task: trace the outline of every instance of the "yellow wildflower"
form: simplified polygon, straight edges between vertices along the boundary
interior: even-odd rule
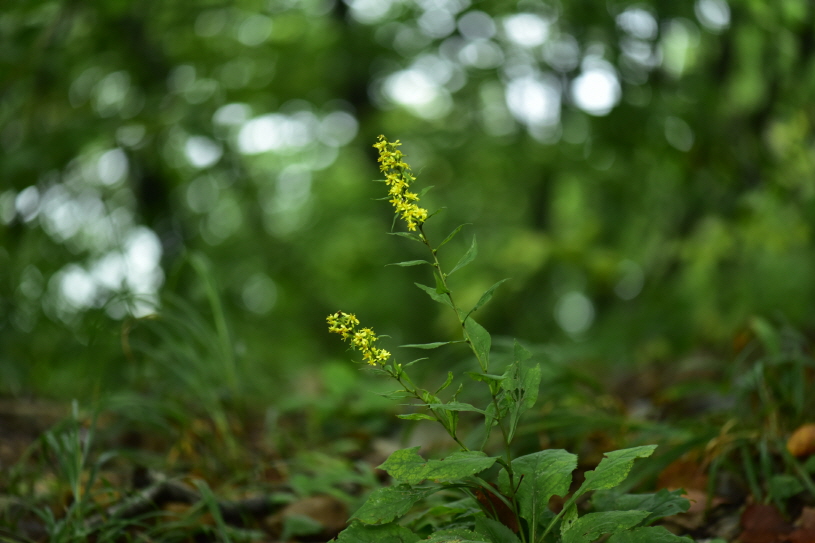
[[[419,199],[418,194],[408,191],[411,182],[416,179],[409,167],[402,159],[405,155],[397,148],[401,145],[401,141],[389,142],[384,136],[380,136],[374,146],[379,152],[380,169],[385,175],[385,182],[389,187],[390,202],[394,207],[397,214],[401,214],[401,218],[405,220],[409,230],[413,231],[427,219],[428,214],[427,210],[419,207],[416,203]]]
[[[343,340],[351,339],[352,349],[358,350],[362,352],[364,361],[371,365],[384,364],[390,357],[390,353],[383,349],[378,349],[373,346],[379,339],[371,328],[363,328],[356,331],[356,327],[360,324],[358,319],[354,315],[339,311],[336,313],[328,316],[326,320],[329,326],[329,332],[340,334]]]

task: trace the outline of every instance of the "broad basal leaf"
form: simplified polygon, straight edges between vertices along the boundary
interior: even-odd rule
[[[481,451],[467,451],[454,453],[441,460],[424,460],[417,452],[419,447],[395,451],[379,468],[384,470],[396,480],[413,485],[427,479],[436,480],[447,482],[459,480],[476,474],[490,468],[496,461],[498,457],[489,457]]]
[[[596,469],[585,473],[585,481],[575,495],[578,496],[592,490],[608,489],[619,485],[628,475],[633,465],[634,460],[651,456],[657,445],[647,445],[638,447],[609,452],[605,456]]]
[[[337,543],[415,543],[420,540],[419,536],[415,534],[408,529],[399,525],[393,524],[387,524],[375,526],[367,525],[358,522],[354,522],[351,526],[339,534],[337,539]]]
[[[564,496],[568,493],[572,478],[572,474],[577,465],[577,456],[564,450],[549,449],[513,459],[514,483],[517,487],[517,497],[520,505],[521,515],[531,523],[538,524],[541,519],[548,517],[548,504],[552,496]],[[509,477],[503,468],[499,474],[499,487],[504,494],[510,494]]]
[[[473,531],[461,528],[455,529],[443,530],[435,533],[423,541],[429,543],[491,543]]]
[[[660,525],[659,527],[641,527],[616,533],[609,538],[607,543],[694,543],[692,539],[688,537],[681,537],[673,534]]]
[[[562,543],[591,543],[604,534],[614,534],[637,525],[649,514],[645,511],[613,511],[607,512],[590,513],[578,518],[569,528],[562,532]]]
[[[649,515],[642,523],[647,524],[657,519],[685,512],[690,508],[690,502],[682,496],[683,490],[668,491],[667,489],[662,489],[658,492],[649,494],[622,494],[609,490],[596,492],[592,497],[592,504],[596,511],[629,510],[639,510],[648,511]]]
[[[491,543],[520,543],[520,541],[515,533],[502,523],[492,519],[484,517],[476,517],[476,531],[486,536]]]
[[[406,514],[415,503],[436,491],[438,488],[411,488],[408,484],[390,487],[380,488],[371,493],[366,502],[350,517],[357,519],[366,524],[382,524],[390,522]]]

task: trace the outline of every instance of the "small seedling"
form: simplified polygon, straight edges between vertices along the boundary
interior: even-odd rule
[[[464,309],[457,302],[447,280],[451,275],[474,260],[477,254],[476,238],[451,271],[444,271],[437,252],[461,231],[463,225],[456,228],[435,247],[424,228],[432,214],[417,205],[423,193],[411,192],[411,186],[416,179],[399,148],[400,141],[390,142],[381,135],[376,144],[381,170],[395,214],[394,224],[400,218],[406,222],[407,232],[392,232],[427,246],[428,259],[399,262],[398,266],[431,266],[435,286],[417,284],[418,288],[453,312],[461,325],[461,339],[403,346],[430,350],[452,343],[467,343],[478,365],[465,376],[486,388],[490,398],[480,407],[458,400],[464,384],[446,401],[438,395],[452,384],[456,376],[450,371],[444,384],[433,392],[417,386],[408,374],[409,367],[424,358],[403,364],[397,363],[390,352],[377,346],[380,338],[371,327],[361,327],[356,315],[339,311],[327,317],[330,332],[340,334],[376,373],[395,380],[401,388],[388,395],[395,400],[416,399],[422,411],[398,416],[410,420],[432,420],[440,424],[459,449],[442,460],[427,460],[418,455],[418,447],[395,451],[381,466],[397,484],[374,491],[352,516],[350,525],[337,539],[347,543],[380,542],[543,543],[588,543],[610,533],[609,543],[661,543],[691,541],[650,524],[659,518],[687,510],[689,505],[679,491],[640,496],[605,493],[598,511],[579,515],[577,501],[588,492],[613,489],[625,480],[635,460],[652,455],[655,444],[609,452],[595,470],[587,472],[583,484],[567,498],[557,515],[548,507],[552,496],[567,497],[578,457],[564,450],[544,450],[513,459],[512,444],[521,416],[536,404],[541,376],[541,365],[531,363],[531,354],[516,341],[512,361],[502,373],[490,373],[491,335],[472,315],[490,300],[503,279],[486,290],[473,307]],[[449,529],[438,531],[425,539],[396,522],[424,498],[444,489],[456,489],[468,495],[476,512]],[[459,413],[474,412],[484,418],[485,437],[479,448],[469,448],[458,432]],[[503,455],[489,457],[483,450],[493,429],[501,432]],[[497,465],[500,469],[494,482],[479,476]]]

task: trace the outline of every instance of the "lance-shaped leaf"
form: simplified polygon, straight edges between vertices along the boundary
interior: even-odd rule
[[[466,225],[471,223],[466,223],[461,225],[460,225],[456,228],[440,243],[436,249],[437,251],[444,245],[454,238],[454,236]]]
[[[635,526],[639,523],[648,515],[648,511],[638,511],[617,511],[590,513],[579,518],[570,525],[562,534],[562,543],[591,543],[604,534],[614,534],[626,530]]]
[[[422,241],[420,237],[414,234],[413,234],[406,232],[391,232],[387,233],[390,235],[394,235],[407,238],[421,243]]]
[[[351,517],[357,519],[366,524],[382,524],[390,522],[406,514],[415,503],[438,490],[438,488],[412,488],[408,485],[391,486],[374,490],[366,501]]]
[[[463,411],[476,412],[482,414],[486,414],[486,412],[468,403],[458,402],[451,401],[447,403],[435,402],[426,403],[425,406],[435,410],[441,410],[458,412]]]
[[[395,263],[386,264],[386,266],[394,266],[407,267],[420,265],[425,264],[432,264],[425,260],[412,260],[410,261],[406,261]]]
[[[465,330],[474,351],[476,353],[483,370],[486,374],[489,362],[489,354],[491,346],[491,337],[487,330],[479,324],[473,318],[468,318],[464,323]]]
[[[453,308],[451,301],[447,295],[436,292],[436,289],[419,283],[415,283],[417,287],[418,287],[428,293],[428,294],[432,299],[449,307]]]
[[[429,350],[431,349],[435,349],[442,346],[455,343],[461,343],[461,341],[449,341],[445,342],[436,342],[420,344],[407,344],[398,346],[401,348],[416,348]]]
[[[442,391],[446,389],[452,383],[454,376],[453,372],[448,372],[448,375],[445,381],[440,388],[436,390],[435,394],[437,394]]]
[[[450,293],[449,289],[445,285],[440,273],[437,269],[434,269],[433,273],[435,281],[436,287],[436,294],[446,294]]]
[[[681,537],[671,533],[665,527],[660,526],[656,527],[641,527],[619,532],[613,535],[608,539],[607,543],[693,543],[692,539],[688,537]]]
[[[415,543],[419,541],[420,537],[405,527],[396,524],[372,525],[368,525],[358,522],[354,522],[347,529],[340,533],[337,539],[337,543]]]
[[[468,264],[474,260],[477,254],[477,248],[476,237],[474,236],[470,247],[461,258],[451,271],[447,275],[452,275],[456,270],[460,269]]]
[[[437,419],[430,415],[423,413],[413,413],[409,414],[401,414],[397,415],[397,418],[408,420],[424,420],[437,421]]]
[[[564,496],[568,493],[572,479],[572,474],[577,465],[577,456],[564,450],[549,449],[520,457],[513,460],[512,465],[514,476],[514,483],[517,487],[517,498],[519,502],[522,517],[526,518],[531,524],[538,525],[542,519],[550,516],[548,506],[549,500],[554,496]],[[504,494],[511,494],[508,474],[502,469],[498,476],[499,487]]]
[[[468,313],[467,313],[465,318],[468,317],[489,301],[492,297],[496,288],[509,279],[510,278],[506,278],[499,281],[493,285],[486,291],[482,295],[478,301]]]

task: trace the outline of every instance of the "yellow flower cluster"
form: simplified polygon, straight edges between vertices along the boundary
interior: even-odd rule
[[[326,320],[329,326],[329,332],[340,334],[343,340],[351,339],[352,348],[362,352],[364,361],[371,365],[383,364],[390,358],[391,354],[384,349],[378,349],[373,346],[378,339],[373,330],[370,328],[355,329],[359,324],[359,320],[354,315],[339,311],[336,313],[328,316]]]
[[[418,195],[409,191],[409,186],[416,178],[412,174],[409,166],[401,159],[405,156],[397,148],[402,144],[398,140],[392,143],[387,141],[384,135],[380,135],[374,146],[379,152],[380,169],[386,176],[385,181],[389,188],[390,202],[405,221],[409,230],[413,231],[427,219],[428,214],[427,210],[419,207],[416,203],[419,199]]]

